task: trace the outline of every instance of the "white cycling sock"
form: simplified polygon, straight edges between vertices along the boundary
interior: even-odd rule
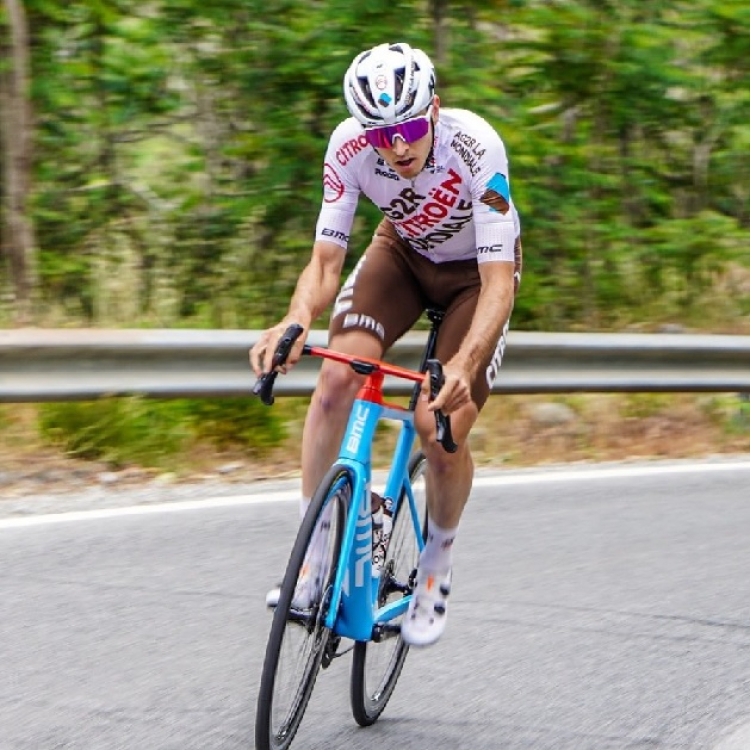
[[[315,567],[319,566],[328,555],[330,540],[330,525],[333,514],[333,505],[329,503],[323,510],[317,524],[314,529],[307,554],[308,561]],[[302,498],[300,509],[302,513],[302,505],[306,504],[305,513],[310,504],[310,500]]]
[[[444,529],[433,522],[431,518],[428,518],[428,532],[426,544],[420,555],[419,568],[435,573],[444,574],[451,568],[453,544],[459,527]]]
[[[302,496],[300,499],[299,512],[300,510],[300,519],[303,519],[309,507],[311,502],[311,498]]]

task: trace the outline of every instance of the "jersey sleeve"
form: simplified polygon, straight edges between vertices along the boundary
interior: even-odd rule
[[[316,226],[315,239],[332,242],[346,249],[358,202],[360,191],[355,172],[347,167],[351,164],[351,160],[342,164],[342,151],[350,139],[351,124],[346,121],[334,130],[328,145],[323,168],[323,199]]]
[[[488,128],[489,132],[484,143],[485,149],[478,162],[478,170],[472,181],[472,199],[476,236],[478,263],[497,260],[514,262],[515,258],[514,250],[516,239],[520,233],[518,217],[511,197],[508,162],[505,147],[499,135],[493,129]]]

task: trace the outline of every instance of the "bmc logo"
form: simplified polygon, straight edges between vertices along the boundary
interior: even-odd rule
[[[367,417],[369,413],[369,406],[363,404],[359,404],[352,424],[351,433],[348,438],[346,446],[347,450],[356,454],[359,449],[361,442]]]
[[[327,228],[322,229],[322,235],[328,237],[342,241],[348,244],[349,240],[349,236],[343,232]]]

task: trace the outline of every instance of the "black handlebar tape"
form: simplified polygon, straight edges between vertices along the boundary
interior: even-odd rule
[[[436,424],[436,439],[448,453],[455,453],[459,447],[453,440],[451,428],[450,417],[438,410],[434,412]],[[440,391],[444,382],[444,378],[441,363],[435,359],[428,359],[425,365],[430,376],[430,400],[434,400]]]
[[[256,382],[252,390],[253,394],[259,396],[261,400],[265,405],[269,406],[274,403],[273,389],[276,378],[279,374],[276,368],[285,364],[294,343],[304,330],[302,325],[296,324],[291,324],[286,330],[284,334],[279,341],[273,356],[271,370],[261,375]]]

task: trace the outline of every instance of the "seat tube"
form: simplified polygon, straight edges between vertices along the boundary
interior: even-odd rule
[[[434,356],[439,330],[444,317],[444,310],[436,308],[428,308],[427,315],[431,323],[425,347],[422,353],[419,368],[419,372],[426,372],[427,360]],[[413,411],[416,407],[420,394],[422,384],[416,383],[413,389],[409,409]]]
[[[391,499],[395,504],[398,500],[408,472],[408,464],[416,436],[416,432],[413,419],[413,412],[407,412],[402,419],[402,424],[392,458],[390,470],[388,474],[385,490],[385,496]],[[392,508],[395,515],[396,506]]]

